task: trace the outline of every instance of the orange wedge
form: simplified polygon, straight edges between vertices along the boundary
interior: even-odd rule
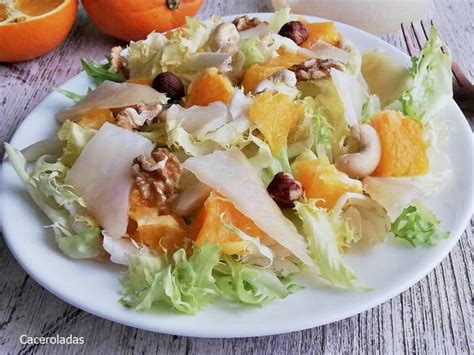
[[[302,47],[307,48],[311,47],[315,43],[319,40],[323,41],[334,46],[338,45],[341,39],[341,35],[337,31],[335,23],[331,22],[325,22],[323,23],[312,23],[306,24],[307,30],[308,28],[309,35],[308,39],[302,44]]]
[[[32,59],[40,56],[56,48],[67,36],[74,22],[77,12],[78,0],[15,0],[7,4],[0,4],[0,62],[17,62]]]
[[[274,155],[278,155],[282,149],[287,146],[287,140],[290,130],[294,128],[304,115],[304,106],[292,101],[288,96],[281,93],[273,94],[267,91],[257,96],[253,101],[249,111],[249,119],[256,124],[258,129],[262,133],[269,145]]]
[[[326,157],[322,157],[315,160],[296,161],[293,165],[296,177],[302,184],[307,198],[321,199],[316,204],[318,207],[332,209],[343,193],[350,192],[362,193],[362,186],[359,180],[352,179],[345,174],[339,171],[335,168],[334,164],[330,164]]]
[[[161,215],[154,203],[142,198],[138,190],[135,187],[130,194],[129,220],[128,233],[134,240],[145,245],[156,252],[161,253],[165,252],[172,253],[179,248],[184,247],[186,232],[185,225],[181,219],[170,215]]]
[[[385,111],[373,118],[370,123],[376,130],[379,136],[382,147],[382,154],[380,162],[372,176],[389,177],[412,176],[425,175],[429,170],[429,161],[427,153],[428,147],[423,138],[423,128],[421,124],[415,121],[399,112],[391,111]]]
[[[90,110],[83,114],[80,118],[77,123],[84,127],[89,127],[98,130],[107,122],[111,123],[115,123],[115,119],[113,114],[111,110],[102,108],[96,108],[91,110]]]
[[[194,80],[189,86],[186,98],[186,107],[190,107],[194,105],[203,106],[207,106],[213,102],[220,101],[229,104],[234,93],[234,89],[229,79],[223,75],[219,73],[217,68],[209,68]]]
[[[230,223],[250,236],[255,238],[259,238],[264,243],[270,239],[256,224],[235,208],[232,202],[227,199],[216,192],[212,192],[206,201],[202,210],[196,221],[196,226],[194,226],[197,232],[196,244],[200,246],[207,242],[211,244],[218,244],[221,248],[223,253],[227,255],[240,254],[245,250],[247,243],[240,238],[232,231],[226,228],[222,221],[221,216],[226,223]]]

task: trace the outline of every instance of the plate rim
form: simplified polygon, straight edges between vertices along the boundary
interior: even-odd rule
[[[471,196],[469,205],[460,219],[464,221],[463,225],[459,224],[454,227],[451,235],[442,251],[430,260],[429,265],[419,269],[412,275],[406,278],[395,287],[382,292],[376,300],[372,299],[359,304],[348,314],[335,313],[323,319],[294,322],[290,322],[285,326],[280,326],[267,331],[244,331],[240,330],[233,333],[214,331],[214,334],[209,334],[209,331],[196,331],[182,330],[177,327],[173,329],[166,327],[162,328],[156,324],[152,326],[148,323],[136,324],[138,323],[121,317],[94,309],[87,304],[83,304],[64,294],[61,288],[55,287],[44,280],[26,265],[21,257],[15,251],[11,244],[10,238],[6,236],[8,232],[4,222],[3,198],[0,198],[0,227],[7,247],[25,272],[36,282],[49,292],[63,301],[83,311],[119,324],[163,334],[208,338],[235,338],[268,336],[304,330],[328,324],[348,318],[378,306],[404,292],[417,283],[444,260],[458,242],[462,235],[465,227],[471,218],[474,207],[474,198]],[[357,33],[362,36],[369,37],[373,40],[381,41],[404,56],[407,61],[410,57],[406,53],[391,44],[372,34],[343,23],[319,17],[306,15],[298,15],[314,21],[331,21],[336,23],[338,27],[346,28]],[[16,140],[19,129],[28,118],[36,113],[39,106],[53,93],[50,93],[39,102],[16,129],[9,142]],[[1,182],[0,197],[4,195],[6,190],[3,183],[5,176],[3,166],[9,163],[5,154],[0,165],[0,176]],[[464,119],[464,130],[471,130],[464,115],[457,104],[452,99],[448,105],[455,105],[456,109]],[[260,13],[247,13],[248,16],[267,17],[273,14],[268,12]],[[79,76],[84,76],[86,72],[83,71],[65,81],[60,88]],[[220,16],[226,21],[244,14]],[[473,143],[471,138],[471,152]],[[295,327],[295,323],[300,324]]]

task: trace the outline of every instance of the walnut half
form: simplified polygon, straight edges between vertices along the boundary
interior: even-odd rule
[[[247,30],[255,27],[261,24],[262,23],[260,19],[253,17],[255,18],[250,18],[249,16],[245,15],[246,16],[241,16],[234,19],[232,23],[234,24],[239,32]]]
[[[124,57],[122,57],[121,53],[123,49],[121,46],[117,46],[112,48],[110,56],[110,60],[111,68],[114,72],[123,74],[127,79],[129,76],[129,71],[126,65]]]
[[[132,174],[135,180],[135,184],[139,191],[142,198],[151,201],[156,204],[161,214],[165,214],[169,213],[169,200],[174,194],[175,187],[182,173],[182,167],[177,157],[166,148],[156,148],[149,156],[141,155],[134,159],[132,166]]]
[[[302,63],[292,66],[289,70],[293,71],[296,75],[297,81],[314,80],[325,78],[329,77],[332,68],[342,71],[345,69],[344,65],[340,62],[335,60],[325,59],[318,59],[314,58],[306,61]]]
[[[138,105],[131,107],[124,108],[122,111],[117,114],[116,119],[116,124],[121,127],[128,130],[134,130],[140,128],[145,125],[151,123],[162,111],[163,106],[159,104],[138,104]]]

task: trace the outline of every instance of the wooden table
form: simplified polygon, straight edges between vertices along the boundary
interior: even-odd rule
[[[473,221],[471,221],[460,241],[446,259],[421,281],[402,294],[379,306],[351,318],[314,329],[282,335],[257,338],[219,340],[201,339],[162,335],[127,327],[93,316],[63,302],[42,288],[27,275],[13,258],[0,237],[0,353],[113,353],[244,353],[409,353],[468,353],[473,342],[472,315],[472,242]],[[0,65],[0,142],[7,141],[22,120],[49,92],[51,87],[58,86],[81,70],[79,60],[82,56],[100,59],[118,42],[98,32],[81,9],[71,34],[61,47],[44,57],[30,62],[11,65]],[[433,17],[458,62],[468,77],[474,77],[474,17],[472,0],[434,0]],[[242,0],[237,1],[207,0],[201,11],[202,16],[271,11],[270,1]],[[56,347],[40,345],[32,346],[20,344],[19,337],[23,334],[34,336],[72,335],[85,337],[86,345]],[[402,50],[406,49],[400,32],[381,36]]]

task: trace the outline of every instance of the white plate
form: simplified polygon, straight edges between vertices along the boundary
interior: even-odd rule
[[[405,244],[389,242],[363,254],[345,257],[364,283],[375,290],[368,292],[352,292],[320,287],[308,287],[280,301],[274,302],[262,308],[237,306],[223,302],[209,307],[195,316],[177,314],[166,310],[153,313],[142,313],[127,309],[118,303],[120,286],[118,282],[121,267],[93,261],[77,261],[66,258],[56,248],[52,231],[42,227],[48,224],[48,220],[34,205],[9,164],[5,163],[3,172],[4,184],[1,196],[4,208],[2,212],[3,232],[8,246],[25,271],[42,286],[65,301],[92,314],[123,324],[162,333],[203,337],[236,337],[269,335],[305,329],[333,322],[359,313],[390,299],[408,288],[421,279],[444,258],[457,242],[471,216],[473,201],[473,156],[471,131],[460,110],[453,101],[442,114],[451,121],[448,151],[452,166],[453,177],[437,196],[432,196],[428,203],[443,222],[443,226],[451,231],[451,237],[435,246],[415,249]],[[55,134],[57,127],[54,117],[57,111],[70,105],[71,101],[54,92],[46,98],[26,119],[18,129],[12,140],[13,147],[20,148]],[[399,50],[371,35],[343,24],[338,24],[338,29],[361,50],[382,49],[407,66],[410,59]],[[82,93],[86,92],[90,82],[84,72],[65,83],[63,88]],[[267,20],[270,14],[254,14]],[[319,19],[307,18],[312,22]]]

